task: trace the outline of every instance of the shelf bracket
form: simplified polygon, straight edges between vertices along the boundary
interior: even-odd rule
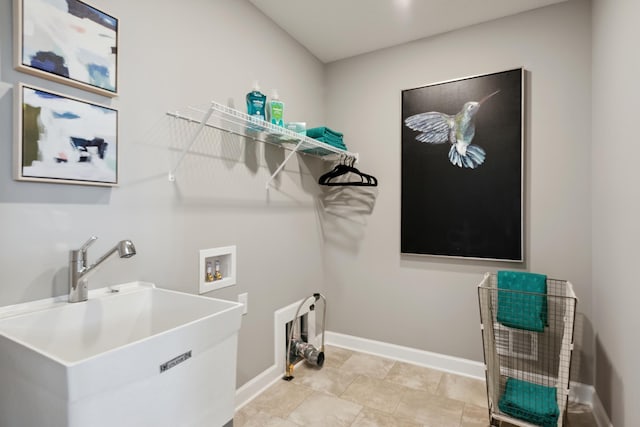
[[[177,169],[180,165],[184,158],[186,154],[191,148],[206,125],[211,116],[214,111],[214,105],[212,104],[201,121],[198,126],[194,131],[189,140],[189,143],[186,145],[181,154],[173,169],[169,172],[168,176],[168,180],[172,182],[175,181],[175,173]]]
[[[289,153],[282,163],[271,176],[264,187],[268,190],[270,186],[270,184],[273,180],[284,167],[293,155],[297,152],[304,141],[304,139],[301,139],[297,144],[295,148]]]

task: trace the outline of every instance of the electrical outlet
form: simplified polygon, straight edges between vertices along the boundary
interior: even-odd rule
[[[243,293],[238,295],[238,302],[242,303],[243,305],[243,315],[248,313],[248,293]]]

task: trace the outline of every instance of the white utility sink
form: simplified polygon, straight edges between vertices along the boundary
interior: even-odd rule
[[[235,389],[237,334],[241,324],[242,305],[235,302],[209,298],[157,288],[153,284],[136,282],[90,291],[87,302],[68,303],[66,296],[0,308],[0,426],[77,427],[136,427],[223,426],[233,419]]]

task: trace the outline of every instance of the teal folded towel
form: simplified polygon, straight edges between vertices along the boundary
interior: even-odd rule
[[[306,130],[308,136],[312,138],[316,138],[329,135],[331,137],[335,137],[341,139],[343,138],[343,133],[333,130],[327,127],[317,127],[311,128]]]
[[[307,136],[325,144],[329,145],[340,150],[346,151],[347,148],[343,141],[343,134],[325,127],[319,127],[315,128],[307,129]],[[334,152],[322,147],[314,147],[312,148],[306,148],[300,151],[310,154],[318,155],[322,156],[332,154]]]
[[[497,277],[498,299],[497,320],[502,324],[509,327],[528,330],[542,333],[547,322],[547,288],[546,275],[525,272],[505,271],[498,271]]]
[[[557,426],[557,422],[560,414],[556,397],[556,388],[539,385],[512,378],[508,378],[506,384],[504,393],[499,402],[499,408],[504,413],[525,421],[544,427],[553,427]]]

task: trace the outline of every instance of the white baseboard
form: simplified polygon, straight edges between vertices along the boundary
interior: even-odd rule
[[[240,409],[277,381],[278,379],[282,378],[283,374],[275,364],[258,375],[237,389],[236,392],[235,405],[236,411]]]
[[[327,344],[333,345],[364,353],[367,353],[386,358],[409,363],[468,377],[485,380],[485,375],[484,364],[480,362],[470,360],[392,344],[347,335],[333,332],[327,332],[325,340]]]

